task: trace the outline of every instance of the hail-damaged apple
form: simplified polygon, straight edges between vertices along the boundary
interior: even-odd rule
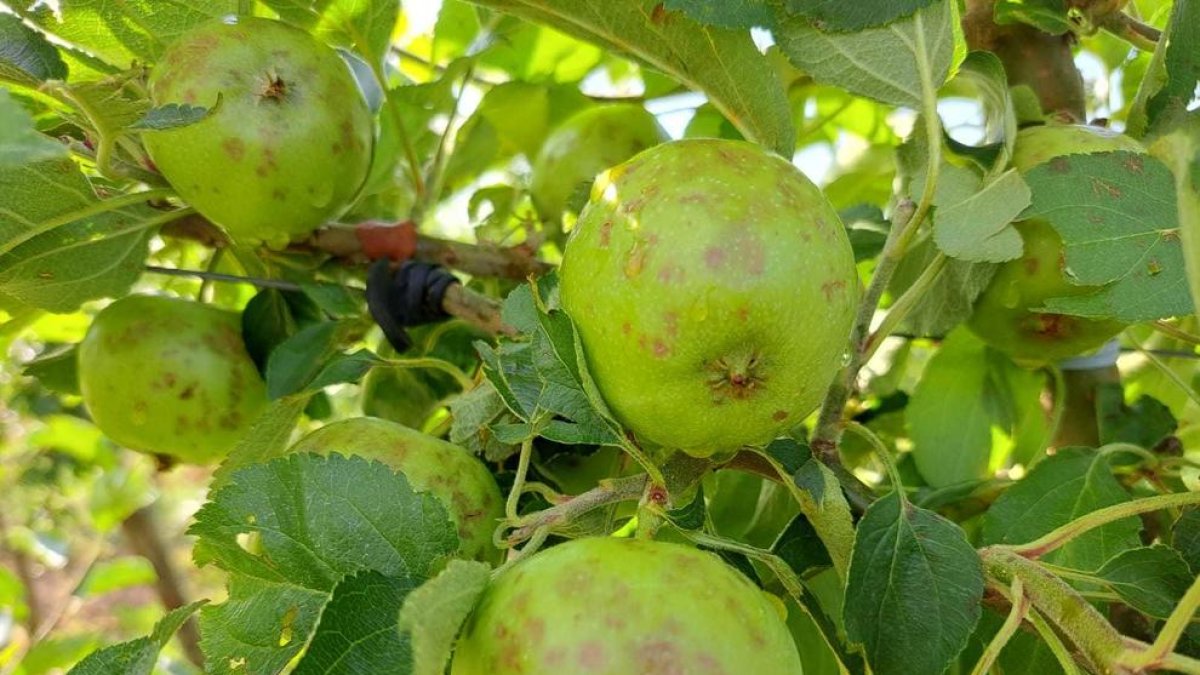
[[[371,115],[349,67],[336,52],[302,30],[280,22],[258,18],[242,18],[233,23],[221,21],[207,23],[184,34],[169,47],[153,69],[148,84],[155,105],[181,104],[210,108],[210,115],[187,126],[144,132],[144,142],[157,168],[185,201],[240,242],[283,245],[293,236],[304,235],[345,211],[365,181],[371,159],[374,129]]]
[[[815,186],[789,162],[745,141],[685,140],[659,145],[601,175],[566,247],[560,273],[562,305],[576,322],[591,372],[602,395],[620,421],[640,439],[700,456],[765,442],[801,422],[816,406],[843,359],[860,291],[848,236],[834,209]]]

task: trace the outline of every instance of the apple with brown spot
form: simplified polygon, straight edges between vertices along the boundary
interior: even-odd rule
[[[859,296],[859,284],[849,241],[839,217],[820,191],[789,162],[745,141],[683,140],[656,146],[601,175],[567,245],[560,272],[562,304],[577,325],[590,370],[603,397],[621,422],[643,440],[698,456],[766,442],[798,423],[814,410],[843,358]]]
[[[336,422],[325,426],[304,437],[289,449],[290,453],[305,452],[323,455],[334,453],[380,461],[406,477],[412,487],[419,492],[427,491],[442,503],[456,526],[461,544],[459,552],[462,557],[491,561],[498,559],[500,553],[493,543],[492,535],[503,516],[503,502],[496,482],[484,464],[465,449],[396,423],[377,418],[361,417]]]
[[[164,297],[135,295],[119,299],[98,312],[78,350],[79,380],[83,401],[95,424],[111,439],[134,450],[170,456],[182,462],[202,464],[222,459],[253,423],[267,402],[265,386],[242,341],[240,315],[195,302]]]
[[[977,301],[968,325],[985,342],[1021,363],[1034,366],[1065,359],[1098,348],[1125,328],[1125,324],[1112,320],[1099,320],[1041,311],[1049,298],[1086,295],[1098,292],[1098,287],[1071,283],[1066,274],[1066,257],[1061,239],[1050,223],[1042,219],[1032,218],[1014,224],[1023,239],[1024,249],[1021,257],[1002,264],[987,288]],[[1079,125],[1043,125],[1022,130],[1017,136],[1012,164],[1023,173],[1043,164],[1076,154],[1115,151],[1144,152],[1143,146],[1131,138],[1103,128]]]
[[[541,552],[507,570],[489,586],[463,630],[456,647],[451,670],[453,675],[500,675],[568,673],[583,675],[731,675],[741,673],[797,674],[802,672],[799,654],[776,604],[752,583],[713,554],[673,543],[603,537],[573,540]]]
[[[183,104],[211,108],[209,116],[188,126],[143,132],[143,139],[156,167],[185,201],[240,242],[283,245],[293,236],[304,235],[340,214],[350,205],[366,178],[371,159],[374,129],[372,117],[348,65],[330,48],[303,30],[270,19],[242,17],[233,22],[213,21],[187,32],[170,45],[152,71],[148,85],[154,105]]]

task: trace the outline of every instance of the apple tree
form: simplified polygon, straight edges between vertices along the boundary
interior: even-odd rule
[[[0,642],[1,673],[686,673],[855,674],[1200,672],[1200,3],[1196,0],[470,0],[401,3],[393,0],[0,1]]]

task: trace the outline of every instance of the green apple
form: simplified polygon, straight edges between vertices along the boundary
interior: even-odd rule
[[[290,448],[288,452],[305,452],[323,455],[334,453],[380,461],[405,476],[415,490],[429,492],[445,507],[456,527],[461,543],[461,557],[493,561],[500,557],[491,537],[503,516],[503,502],[496,482],[483,463],[465,449],[393,422],[376,418],[362,417],[332,423],[307,435]]]
[[[632,104],[612,104],[590,108],[575,114],[554,130],[543,144],[534,162],[531,186],[531,196],[535,206],[543,217],[556,220],[567,210],[572,196],[581,185],[594,179],[599,173],[628,159],[643,150],[668,140],[668,136],[653,115],[640,106]]]
[[[597,537],[575,540],[545,550],[507,570],[489,586],[467,623],[457,644],[451,669],[452,675],[500,675],[570,673],[601,675],[729,673],[799,675],[802,669],[798,652],[776,602],[715,555],[678,544],[652,541]]]
[[[188,126],[143,132],[144,142],[157,168],[184,200],[240,242],[283,245],[293,236],[304,235],[342,213],[354,199],[367,176],[373,143],[373,120],[350,69],[337,53],[303,30],[264,18],[239,18],[236,22],[218,21],[206,23],[186,33],[169,46],[150,74],[149,85],[154,105],[181,104],[211,108],[209,116]]]
[[[1035,218],[1014,223],[1025,244],[1022,257],[1001,264],[988,287],[977,301],[968,325],[985,342],[1021,363],[1032,366],[1057,361],[1096,349],[1123,330],[1126,324],[1112,320],[1099,320],[1041,311],[1049,298],[1085,295],[1097,292],[1098,287],[1070,283],[1064,271],[1066,260],[1061,238],[1048,221]],[[1017,136],[1013,159],[1014,168],[1024,173],[1057,157],[1068,155],[1112,151],[1144,152],[1143,147],[1133,139],[1103,128],[1078,125],[1045,125],[1023,129]]]
[[[135,295],[119,299],[98,312],[78,350],[79,381],[84,403],[97,426],[114,441],[135,450],[170,456],[182,462],[204,464],[223,458],[259,415],[267,402],[265,386],[242,341],[240,315],[195,302],[163,297]]]
[[[749,142],[726,140],[685,140],[658,145],[601,175],[566,247],[560,272],[562,304],[577,325],[590,370],[601,394],[619,420],[642,440],[698,456],[766,442],[802,421],[816,407],[843,360],[859,296],[858,279],[845,227],[820,191],[789,162]]]

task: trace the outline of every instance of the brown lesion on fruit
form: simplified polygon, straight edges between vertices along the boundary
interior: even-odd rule
[[[230,137],[221,142],[221,149],[235,162],[240,162],[243,158],[245,154],[245,144],[240,138]]]
[[[763,358],[757,349],[750,348],[742,352],[731,353],[713,360],[706,365],[708,385],[712,393],[713,402],[722,403],[729,399],[745,401],[765,386],[767,378],[763,375]]]
[[[289,85],[283,78],[273,71],[268,71],[265,76],[265,82],[260,94],[260,99],[270,101],[281,102],[287,97],[289,89]]]
[[[609,219],[602,224],[599,231],[599,244],[601,248],[607,248],[611,242],[611,234],[613,226],[611,219]]]
[[[1075,333],[1078,320],[1070,316],[1051,313],[1034,313],[1022,322],[1022,331],[1040,339],[1054,341],[1068,337]]]
[[[633,279],[640,276],[646,265],[647,258],[651,249],[657,244],[658,239],[656,235],[651,235],[645,240],[640,239],[635,242],[628,255],[624,267],[624,274],[626,278]]]
[[[664,313],[663,318],[667,336],[673,338],[678,336],[678,326],[679,318],[677,313],[669,311]]]
[[[726,258],[726,253],[724,249],[714,246],[706,249],[704,253],[704,260],[705,266],[712,270],[717,270],[724,266]]]
[[[846,281],[838,279],[840,280],[832,280],[822,283],[821,288],[823,294],[827,302],[832,302],[834,294],[842,293],[846,288]]]

